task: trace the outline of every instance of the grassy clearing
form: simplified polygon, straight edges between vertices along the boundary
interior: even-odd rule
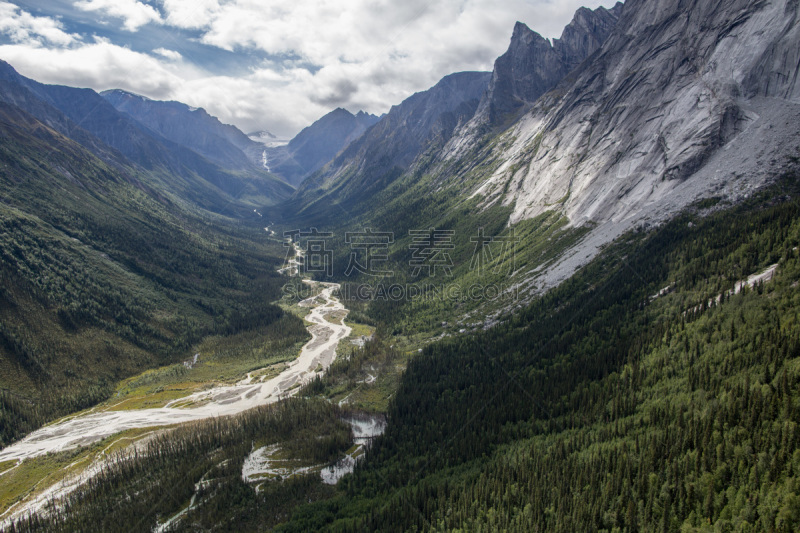
[[[17,461],[15,460],[12,460],[8,461],[0,462],[0,475],[2,475],[6,472],[13,468],[17,465]]]
[[[268,378],[278,374],[287,362],[294,359],[307,339],[297,342],[288,342],[279,338],[269,328],[261,332],[253,331],[226,337],[210,337],[194,348],[199,355],[196,364],[192,358],[184,364],[177,364],[150,370],[121,382],[112,398],[103,405],[104,410],[122,410],[156,408],[212,386],[235,383],[251,372],[254,378]]]
[[[346,325],[351,326],[351,333],[346,340],[360,339],[362,336],[368,338],[375,333],[375,327],[369,325],[356,322],[352,322],[345,320]]]

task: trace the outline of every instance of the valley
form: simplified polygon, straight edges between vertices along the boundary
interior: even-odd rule
[[[422,90],[393,87],[390,62],[407,56],[396,42],[378,72],[358,77],[359,54],[339,54],[340,72],[296,54],[271,54],[267,38],[220,45],[218,27],[186,27],[193,50],[220,48],[204,69],[231,64],[202,90],[181,79],[194,59],[166,49],[130,52],[169,59],[174,80],[146,96],[129,87],[88,89],[42,83],[0,60],[0,528],[5,532],[196,532],[527,531],[791,533],[800,530],[800,105],[800,4],[795,0],[630,0],[575,10],[558,37],[546,38],[520,20],[503,27],[504,40],[462,44],[438,24],[420,42],[433,57],[445,48],[468,70],[429,71]],[[281,78],[291,72],[303,87],[278,104],[237,97],[240,86],[287,96]],[[170,2],[151,7],[161,29],[175,25]],[[314,31],[290,43],[298,49],[327,33]],[[24,7],[10,7],[8,20],[26,20]],[[365,35],[339,20],[349,39]],[[397,99],[378,110],[379,93]],[[422,72],[403,66],[405,82]],[[480,3],[467,2],[461,11],[474,14]]]
[[[335,284],[325,284],[314,302],[300,302],[310,308],[310,313],[304,318],[312,324],[308,328],[312,338],[303,348],[298,357],[276,376],[268,378],[268,373],[254,379],[251,372],[235,385],[218,386],[169,401],[165,406],[146,409],[117,409],[119,404],[94,408],[87,413],[68,417],[34,432],[22,440],[0,451],[0,462],[26,459],[49,453],[65,451],[89,445],[126,430],[177,424],[209,418],[236,414],[260,405],[265,405],[296,394],[302,386],[324,372],[334,360],[338,343],[348,337],[351,329],[347,324],[332,322],[325,317],[346,309],[332,294],[339,286]]]
[[[284,367],[278,372],[272,367],[253,370],[233,385],[198,384],[202,390],[168,401],[164,406],[144,409],[125,406],[132,400],[115,398],[84,413],[78,413],[52,423],[32,433],[20,441],[0,451],[0,463],[16,462],[18,466],[24,461],[50,454],[61,453],[91,446],[100,441],[111,442],[97,457],[90,468],[71,474],[51,487],[39,483],[34,487],[22,487],[25,499],[15,502],[9,508],[0,508],[5,523],[29,512],[39,510],[53,497],[63,497],[98,473],[102,468],[107,450],[125,440],[130,441],[131,449],[142,449],[139,440],[149,438],[155,428],[238,414],[258,406],[267,405],[293,396],[316,377],[323,375],[335,359],[339,343],[348,338],[352,330],[344,321],[347,311],[341,301],[332,294],[340,288],[338,284],[302,280],[311,290],[312,296],[299,302],[299,306],[309,311],[305,318],[311,338],[303,347],[296,358],[278,366]],[[187,366],[203,365],[198,353]],[[149,396],[135,398],[136,404],[149,403]],[[119,439],[115,435],[128,435],[133,433],[138,436]],[[132,431],[146,428],[146,432]],[[73,464],[64,469],[70,470]]]

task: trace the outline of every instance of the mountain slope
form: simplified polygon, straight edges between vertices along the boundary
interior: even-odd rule
[[[800,149],[800,101],[796,100],[798,77],[796,50],[800,45],[798,3],[786,0],[775,2],[674,1],[653,3],[636,0],[628,2],[619,11],[620,20],[601,48],[532,104],[522,106],[506,129],[495,127],[479,112],[450,136],[443,149],[431,148],[428,156],[405,170],[397,166],[390,180],[381,180],[381,170],[360,169],[358,157],[334,167],[353,169],[321,187],[318,195],[326,200],[298,212],[311,213],[337,203],[347,210],[346,220],[362,220],[364,227],[391,229],[385,224],[414,212],[417,227],[433,227],[444,211],[472,203],[480,211],[493,206],[510,210],[509,225],[555,215],[564,216],[571,227],[588,231],[581,241],[569,247],[560,260],[542,269],[540,264],[516,273],[521,290],[542,291],[563,281],[598,253],[601,247],[633,227],[659,225],[696,199],[720,196],[735,203],[780,174]],[[376,201],[364,203],[364,190]],[[354,180],[360,187],[347,187]]]
[[[758,145],[773,137],[765,130],[781,127],[780,137],[789,138],[797,131],[780,116],[796,114],[798,65],[791,63],[798,40],[798,5],[792,1],[764,2],[671,1],[654,4],[636,0],[626,3],[617,28],[597,55],[551,93],[543,97],[507,134],[516,140],[496,159],[498,167],[479,192],[514,207],[513,221],[533,217],[557,205],[575,224],[639,218],[650,204],[670,203],[673,191],[689,180],[697,183],[699,195],[712,177],[697,174],[716,152],[743,133],[752,140],[752,152],[760,152]],[[447,158],[456,158],[476,142],[477,135],[465,129],[448,148]],[[736,167],[716,166],[709,173],[758,172],[766,166],[750,155]],[[768,156],[779,160],[795,147],[787,146]],[[758,95],[784,96],[783,102],[748,98]]]
[[[702,217],[702,205],[653,232],[634,234],[610,247],[577,276],[488,331],[441,339],[412,359],[390,406],[387,433],[377,438],[355,470],[333,487],[324,486],[318,474],[264,480],[257,491],[242,480],[243,465],[255,442],[269,443],[297,424],[317,423],[324,438],[290,437],[328,449],[326,418],[310,412],[283,417],[280,428],[273,428],[268,412],[206,427],[187,428],[111,468],[67,497],[66,509],[19,523],[19,531],[76,530],[88,524],[138,522],[137,531],[149,531],[194,502],[174,528],[190,532],[233,522],[238,531],[262,531],[266,526],[283,532],[418,531],[756,531],[795,532],[800,524],[797,502],[800,498],[800,347],[796,311],[800,296],[800,207],[792,200],[800,191],[796,173],[745,204]],[[370,353],[391,364],[399,351],[378,336],[339,367],[354,380],[353,362]],[[735,292],[734,285],[766,270],[775,274]],[[315,400],[281,405],[293,409],[336,405]],[[182,490],[180,498],[163,498],[164,490]],[[314,396],[316,387],[307,387],[303,395]]]
[[[321,171],[303,182],[293,202],[288,203],[287,215],[299,211],[301,216],[320,221],[332,213],[328,211],[330,203],[346,203],[349,208],[363,209],[369,206],[368,200],[386,187],[427,153],[434,153],[444,145],[456,129],[472,117],[489,82],[489,73],[477,72],[462,72],[445,77],[431,89],[413,95],[392,109],[376,124],[349,146]]]
[[[93,405],[111,394],[117,381],[146,369],[186,359],[193,345],[208,335],[225,335],[277,322],[282,316],[280,309],[265,303],[276,298],[282,281],[272,270],[283,255],[281,244],[265,242],[263,228],[237,229],[229,220],[191,209],[171,199],[146,173],[106,147],[107,162],[18,107],[0,102],[0,303],[0,446],[50,420]],[[37,108],[56,122],[63,117],[41,102]],[[21,101],[30,94],[22,92],[14,97]]]
[[[223,124],[204,110],[173,101],[157,101],[117,89],[101,92],[101,96],[118,110],[131,116],[137,121],[165,138],[194,151],[224,168],[257,172],[254,163],[244,154],[248,150],[256,150],[260,144],[251,140],[234,126]]]
[[[82,132],[74,139],[96,153],[109,150],[101,145],[115,149],[126,158],[148,172],[152,178],[178,197],[195,203],[206,209],[246,212],[246,207],[254,198],[258,204],[271,204],[291,193],[291,187],[274,177],[267,175],[255,177],[221,168],[193,151],[168,140],[138,123],[129,116],[118,111],[108,102],[92,90],[42,84],[19,75],[9,64],[2,62],[0,66],[0,79],[28,90],[40,101],[25,110],[35,115],[44,108],[41,103],[60,111],[69,121],[51,122],[62,134],[71,135],[82,130],[97,139],[87,141],[87,136]],[[50,119],[49,115],[41,118],[46,121]]]
[[[634,226],[660,224],[697,198],[721,196],[736,202],[782,172],[790,157],[797,157],[800,110],[798,95],[799,5],[794,1],[759,2],[706,0],[653,2],[634,0],[608,11],[597,10],[599,33],[586,32],[588,11],[580,10],[558,46],[551,45],[518,24],[508,52],[498,61],[489,88],[472,117],[468,108],[454,129],[435,141],[417,130],[412,138],[427,140],[399,158],[411,121],[397,120],[399,107],[300,189],[286,215],[298,214],[333,226],[360,219],[365,227],[380,227],[413,208],[421,227],[428,227],[442,212],[434,207],[460,205],[445,198],[475,199],[480,209],[498,205],[510,210],[510,225],[554,213],[565,216],[572,227],[593,229],[550,268],[517,273],[523,286],[539,290],[559,284],[609,242]],[[562,73],[566,49],[592,54],[544,94],[530,102]],[[608,32],[615,16],[618,20],[599,49],[596,37]],[[548,78],[535,74],[546,72],[549,64],[557,73]],[[586,40],[575,38],[583,30]]]
[[[647,531],[796,531],[800,524],[797,501],[800,496],[800,432],[800,338],[798,334],[800,208],[792,199],[799,191],[796,171],[774,188],[740,206],[705,217],[690,212],[648,234],[634,234],[610,247],[572,279],[485,333],[455,336],[433,344],[411,361],[389,410],[390,425],[352,477],[340,484],[336,497],[299,508],[279,531]],[[733,293],[734,283],[766,270],[776,263],[775,277]],[[392,353],[387,345],[372,345],[371,350]]]

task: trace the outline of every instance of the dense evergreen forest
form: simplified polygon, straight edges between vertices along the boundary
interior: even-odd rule
[[[706,200],[689,213],[653,232],[634,235],[615,245],[566,283],[486,333],[434,343],[410,363],[389,412],[390,427],[352,477],[342,481],[336,498],[298,509],[281,531],[444,530],[497,531],[796,531],[800,524],[800,430],[800,330],[798,326],[800,214],[796,176],[790,176],[778,187],[738,207],[723,209]],[[731,294],[735,283],[778,263],[774,280]]]
[[[19,525],[18,530],[73,531],[90,522],[99,531],[145,531],[189,500],[192,485],[215,467],[213,488],[203,492],[203,504],[174,526],[177,530],[380,531],[796,531],[800,524],[800,331],[797,312],[800,296],[800,205],[793,199],[800,191],[797,176],[791,175],[771,189],[734,208],[706,200],[660,229],[629,234],[565,283],[486,332],[454,337],[432,344],[411,361],[390,404],[388,431],[335,489],[322,485],[317,474],[268,483],[259,493],[240,480],[241,462],[255,435],[274,443],[315,426],[323,436],[305,452],[319,459],[336,457],[348,440],[336,421],[337,411],[326,402],[302,400],[254,411],[230,422],[212,421],[159,440],[143,457],[116,465],[67,500],[65,512]],[[362,358],[397,357],[382,334],[323,379],[304,389],[306,397],[324,393],[327,379],[342,379]],[[740,282],[775,265],[775,276],[738,291]],[[150,501],[159,491],[178,494],[169,505]],[[276,422],[276,414],[291,412],[291,431]]]
[[[301,476],[265,484],[258,493],[241,478],[245,457],[257,446],[283,442],[287,453],[294,459],[320,462],[333,460],[350,445],[350,427],[339,420],[339,410],[327,402],[288,400],[273,405],[260,407],[234,417],[214,419],[186,425],[160,434],[135,451],[118,455],[97,475],[71,495],[54,503],[46,518],[35,516],[12,525],[6,531],[151,531],[155,526],[189,507],[186,515],[175,524],[180,530],[257,531],[286,520],[289,509],[301,503],[331,495],[332,487],[321,485],[319,477]]]

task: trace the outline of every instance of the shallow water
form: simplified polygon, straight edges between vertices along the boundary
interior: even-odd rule
[[[324,483],[334,485],[345,475],[353,472],[356,463],[363,457],[366,450],[370,446],[373,439],[383,434],[386,430],[387,422],[384,415],[361,413],[342,419],[351,425],[354,438],[354,443],[358,445],[354,451],[330,466],[323,468],[320,474]]]

